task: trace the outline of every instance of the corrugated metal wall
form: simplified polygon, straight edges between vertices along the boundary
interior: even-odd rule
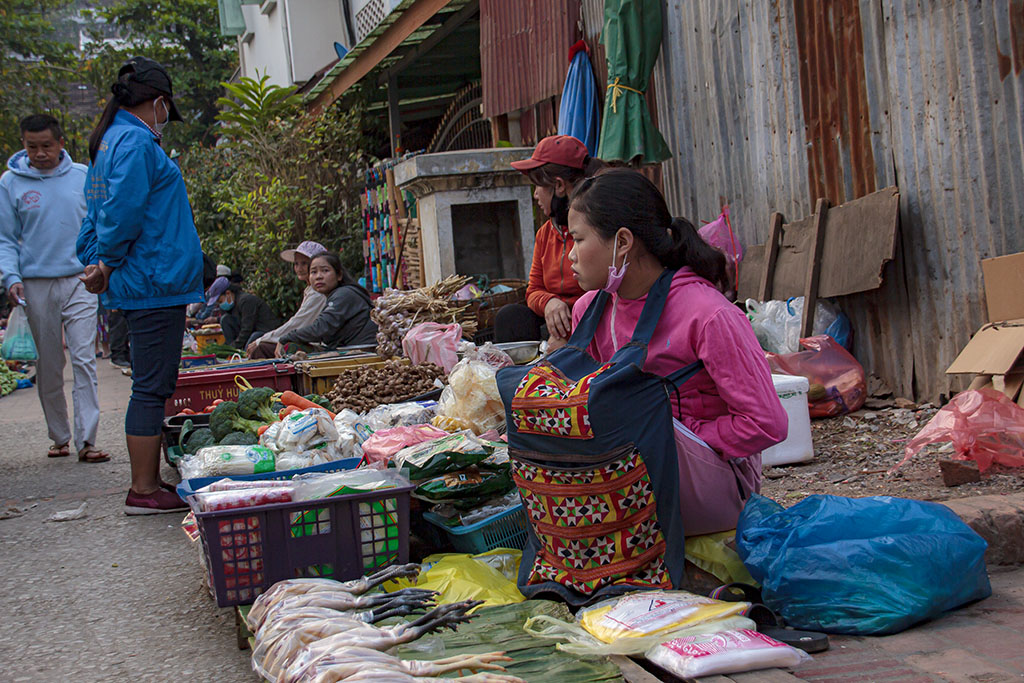
[[[561,94],[568,64],[568,48],[579,38],[580,0],[480,0],[480,44],[483,91],[483,116],[491,117],[526,108],[545,99]]]
[[[666,193],[673,211],[696,219],[713,220],[723,199],[731,203],[735,227],[747,245],[765,242],[770,211],[779,210],[790,220],[811,213],[818,195],[839,203],[895,183],[901,191],[901,240],[898,260],[886,269],[886,285],[877,292],[847,297],[841,303],[855,323],[857,358],[900,394],[931,398],[962,387],[943,372],[985,317],[980,259],[1024,249],[1024,0],[987,0],[941,4],[925,0],[837,0],[825,3],[796,0],[667,0],[663,54],[655,71],[660,127],[676,156],[663,165]]]

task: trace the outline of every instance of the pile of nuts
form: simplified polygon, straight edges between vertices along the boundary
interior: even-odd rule
[[[382,365],[372,366],[361,366],[343,371],[338,377],[334,388],[324,395],[331,401],[333,411],[338,412],[346,408],[361,414],[383,404],[398,403],[424,394],[436,389],[435,380],[445,381],[446,377],[443,369],[431,363],[412,365],[396,360],[390,360]]]

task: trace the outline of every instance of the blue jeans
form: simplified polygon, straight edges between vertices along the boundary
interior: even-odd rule
[[[125,310],[124,315],[128,323],[133,384],[131,396],[125,418],[125,433],[131,436],[156,436],[161,434],[166,402],[175,392],[186,320],[185,306],[155,309]]]

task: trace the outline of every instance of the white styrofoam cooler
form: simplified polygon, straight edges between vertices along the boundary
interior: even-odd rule
[[[772,374],[773,384],[788,417],[789,429],[787,438],[782,442],[762,451],[762,466],[769,466],[807,461],[812,459],[814,454],[811,434],[808,401],[809,380],[805,377],[776,374]]]

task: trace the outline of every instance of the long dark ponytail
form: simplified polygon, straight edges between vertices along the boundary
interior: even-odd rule
[[[626,227],[665,268],[676,269],[688,266],[699,276],[719,287],[726,283],[726,260],[722,253],[709,245],[700,237],[692,223],[684,218],[673,218],[660,192],[654,184],[643,175],[631,169],[617,168],[607,170],[577,185],[571,199],[571,208],[583,215],[603,238],[612,239],[620,228]]]
[[[111,96],[96,126],[89,137],[89,153],[90,161],[94,162],[105,133],[113,121],[118,110],[122,107],[131,107],[149,100],[166,95],[151,86],[137,82],[133,79],[134,73],[129,72],[121,75],[111,87]]]

